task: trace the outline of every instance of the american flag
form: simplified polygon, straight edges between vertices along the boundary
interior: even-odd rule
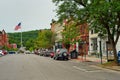
[[[20,22],[17,26],[16,25],[14,30],[22,29],[21,28],[21,24]]]

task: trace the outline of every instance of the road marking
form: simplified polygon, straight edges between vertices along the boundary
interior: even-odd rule
[[[75,66],[73,66],[74,68],[85,72],[86,70],[87,69],[83,69],[79,67]]]
[[[73,66],[75,69],[86,72],[100,72],[100,70],[88,70],[75,66]]]

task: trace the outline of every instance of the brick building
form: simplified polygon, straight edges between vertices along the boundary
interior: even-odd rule
[[[80,29],[80,37],[81,41],[79,45],[79,50],[80,54],[82,54],[86,55],[84,54],[88,55],[89,45],[89,33],[88,24],[86,23],[79,25]]]
[[[0,49],[2,49],[2,47],[7,46],[9,46],[8,37],[7,32],[6,34],[5,30],[1,30],[3,31],[0,31]]]
[[[79,44],[78,42],[77,42],[73,44],[70,44],[69,51],[69,52],[76,49],[79,53],[81,55],[85,55],[86,54],[87,55],[88,54],[89,46],[89,33],[88,24],[86,23],[82,24],[78,23],[76,26],[76,30],[78,31],[75,31],[79,33],[79,35],[71,40],[72,41],[76,40],[80,40]],[[63,32],[65,27],[71,27],[69,26],[74,24],[74,21],[70,19],[70,20],[67,19],[63,21],[63,24],[58,23],[54,22],[51,24],[51,31],[55,33],[56,34],[55,39],[56,37],[55,42],[56,43],[57,42],[58,43],[62,38],[63,37],[62,32]],[[62,42],[61,44],[64,46],[64,45]],[[72,32],[68,33],[71,34],[71,33]]]

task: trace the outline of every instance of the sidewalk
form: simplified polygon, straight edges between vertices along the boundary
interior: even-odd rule
[[[94,62],[98,64],[97,66],[96,64],[96,66],[108,69],[118,71],[120,71],[120,66],[105,66],[101,65],[101,58],[98,58],[94,56],[88,56],[84,57],[86,56],[81,57],[83,56],[78,56],[78,59],[77,60],[81,62]],[[102,61],[102,63],[106,63],[107,61],[107,60],[103,58]]]
[[[108,61],[105,59],[103,57],[101,61],[101,58],[98,58],[94,56],[78,56],[78,59],[76,60],[79,60],[83,62],[85,61],[89,61],[94,62],[101,63],[102,60],[102,63],[106,63]]]

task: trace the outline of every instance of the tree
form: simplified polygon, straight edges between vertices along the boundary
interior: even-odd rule
[[[76,17],[78,16],[75,15],[76,11],[80,10],[79,9],[78,5],[72,0],[52,0],[55,4],[56,2],[56,4],[58,7],[58,9],[56,9],[57,15],[59,19],[60,22],[64,20],[65,19],[67,19],[71,17],[71,16]],[[59,3],[60,3],[60,4],[59,5]]]
[[[76,26],[78,25],[77,22],[74,21],[74,19],[68,19],[70,20],[66,22],[68,23],[63,27],[65,27],[62,33],[63,39],[62,40],[66,48],[69,49],[70,45],[71,44],[75,44],[77,40],[76,41],[76,37],[80,35],[79,31],[79,27]]]
[[[94,29],[101,34],[107,34],[109,40],[112,46],[113,51],[114,55],[114,60],[117,64],[117,54],[116,45],[118,41],[120,34],[120,0],[69,0],[71,1],[67,0],[53,0],[53,1],[58,7],[58,9],[56,10],[58,17],[59,15],[59,20],[60,20],[67,17],[68,18],[69,18],[71,14],[74,15],[73,17],[77,18],[78,21],[83,22],[87,22],[89,23],[89,27]],[[70,15],[68,15],[69,13]],[[68,4],[70,5],[67,5]]]
[[[34,42],[36,42],[32,39],[28,39],[25,44],[26,45],[26,49],[32,51],[35,49],[34,46]]]
[[[117,54],[116,45],[118,41],[120,34],[120,6],[119,8],[120,4],[120,1],[118,0],[97,0],[93,2],[88,9],[89,9],[90,19],[92,19],[94,20],[89,22],[91,22],[91,26],[92,28],[96,28],[97,31],[101,33],[109,35],[108,36],[108,38],[112,46],[113,51],[114,55],[115,62],[117,62]],[[95,8],[93,7],[94,5],[95,7]]]
[[[41,30],[38,35],[38,37],[35,42],[36,48],[51,48],[53,44],[52,37],[53,33],[48,29],[44,29],[46,30]]]

